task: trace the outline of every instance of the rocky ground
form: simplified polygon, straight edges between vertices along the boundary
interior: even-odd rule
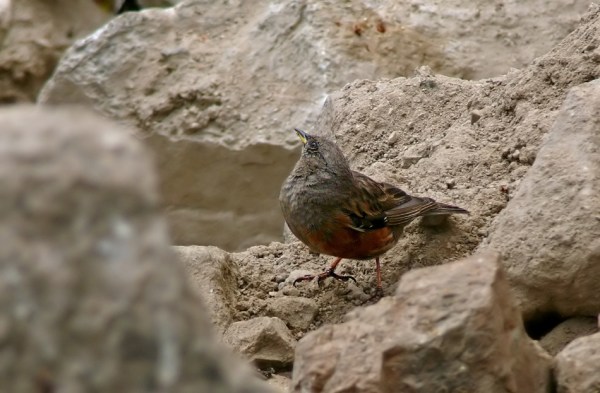
[[[14,391],[240,391],[347,392],[599,392],[600,206],[600,7],[582,1],[526,2],[498,5],[482,1],[342,2],[327,1],[229,2],[182,1],[177,7],[123,14],[65,50],[76,39],[97,28],[109,16],[90,1],[72,7],[88,7],[89,21],[32,0],[0,4],[0,101],[7,103],[36,100],[41,106],[80,104],[100,114],[83,114],[81,109],[3,108],[0,153],[0,257],[5,267],[0,279],[0,300],[12,311],[0,330],[9,345],[0,377]],[[408,226],[399,244],[382,258],[385,298],[374,301],[375,269],[373,261],[343,261],[338,273],[353,275],[358,282],[292,283],[297,276],[325,269],[332,257],[312,255],[284,229],[277,200],[280,185],[300,153],[291,130],[295,125],[336,140],[354,168],[412,193],[467,208],[471,213],[433,227],[417,220]],[[271,388],[238,360],[220,354],[224,345],[251,361]]]

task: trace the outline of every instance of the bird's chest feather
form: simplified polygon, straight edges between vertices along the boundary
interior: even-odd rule
[[[320,194],[313,192],[297,194],[295,199],[291,199],[288,207],[290,211],[286,214],[286,220],[291,231],[314,252],[345,258],[356,259],[369,259],[379,255],[390,249],[395,244],[396,236],[390,228],[385,227],[370,231],[362,232],[350,228],[352,222],[348,216],[340,211],[341,202],[336,198],[331,198],[325,204]]]
[[[314,252],[345,258],[358,259],[368,259],[382,254],[395,244],[396,237],[390,228],[385,227],[365,232],[361,232],[351,228],[354,224],[348,215],[343,211],[342,207],[348,205],[348,198],[352,198],[352,183],[345,184],[339,177],[332,176],[328,178],[321,173],[317,176],[306,176],[298,180],[292,176],[284,183],[280,197],[284,217],[291,231]]]
[[[326,225],[318,231],[308,232],[306,243],[312,250],[321,253],[338,257],[352,259],[371,259],[384,253],[394,246],[397,238],[394,233],[390,228],[386,227],[371,231],[365,232],[360,232],[344,226],[334,224],[330,226]]]

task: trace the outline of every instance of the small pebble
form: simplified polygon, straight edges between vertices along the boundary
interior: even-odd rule
[[[452,189],[456,186],[456,182],[455,179],[451,178],[453,179],[448,179],[446,182],[446,186],[448,189]]]
[[[289,296],[298,296],[300,295],[300,291],[295,287],[291,286],[285,286],[282,291],[278,292],[281,293],[282,295]]]
[[[395,144],[398,140],[399,138],[399,134],[395,131],[388,136],[388,143],[391,145]]]
[[[277,274],[275,277],[275,282],[280,283],[284,282],[286,279],[288,275],[289,274],[280,273],[282,274]]]

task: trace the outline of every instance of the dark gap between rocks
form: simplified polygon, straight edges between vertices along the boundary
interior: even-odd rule
[[[561,316],[561,315],[555,312],[544,312],[536,315],[525,321],[524,320],[525,329],[530,338],[535,340],[539,340],[553,329],[559,324],[568,319]]]

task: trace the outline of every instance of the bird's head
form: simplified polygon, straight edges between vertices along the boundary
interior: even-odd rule
[[[331,140],[323,136],[312,135],[295,127],[295,131],[303,144],[303,149],[300,161],[311,167],[327,169],[331,171],[349,171],[348,164],[340,148]]]

